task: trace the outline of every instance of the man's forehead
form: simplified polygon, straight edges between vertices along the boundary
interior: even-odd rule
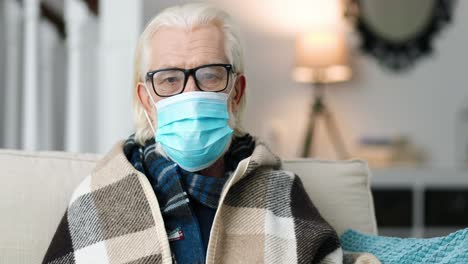
[[[224,47],[224,33],[215,25],[209,24],[207,25],[197,26],[190,29],[174,27],[164,27],[158,30],[154,35],[151,41],[151,68],[156,69],[168,67],[174,67],[189,68],[208,63],[227,63]]]

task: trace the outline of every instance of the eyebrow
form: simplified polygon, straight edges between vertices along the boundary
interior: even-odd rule
[[[222,60],[214,59],[216,60],[201,62],[203,63],[197,63],[195,64],[196,66],[190,68],[195,68],[203,65],[212,64],[225,64],[229,63],[228,60]],[[173,64],[164,64],[162,65],[156,69],[151,69],[148,71],[154,71],[162,69],[173,68],[185,69],[182,67],[180,67]]]

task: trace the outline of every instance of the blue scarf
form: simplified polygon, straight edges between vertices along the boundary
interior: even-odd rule
[[[226,180],[233,172],[241,160],[251,155],[255,145],[255,140],[248,134],[241,137],[234,137],[228,151],[224,154],[225,178],[204,176],[196,172],[188,172],[179,167],[176,163],[165,158],[156,151],[156,145],[154,138],[147,140],[143,146],[136,143],[133,134],[124,143],[124,152],[127,158],[134,167],[147,176],[154,190],[160,206],[173,255],[178,263],[204,263],[208,238],[201,235],[201,223],[193,209],[196,203],[202,204],[196,208],[204,210],[213,217],[218,204],[221,192]],[[212,218],[208,230],[211,228]],[[204,209],[203,206],[209,210]]]

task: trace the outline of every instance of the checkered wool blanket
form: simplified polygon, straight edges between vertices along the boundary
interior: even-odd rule
[[[221,194],[219,206],[212,226],[207,255],[206,263],[341,263],[343,258],[339,240],[333,228],[322,218],[305,191],[300,179],[293,173],[281,170],[281,161],[263,144],[257,141],[253,154],[240,162],[236,170],[227,181]],[[95,169],[76,189],[45,256],[43,263],[171,263],[170,247],[159,205],[148,179],[131,165],[123,153],[123,142],[119,142],[111,152],[98,163]]]

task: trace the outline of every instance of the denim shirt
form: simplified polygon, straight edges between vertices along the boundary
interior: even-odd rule
[[[191,263],[205,263],[210,232],[216,210],[203,205],[194,199],[189,199],[190,201],[189,206],[194,217],[192,221],[184,217],[170,216],[163,216],[166,228],[166,230],[173,230],[168,232],[170,246],[174,263],[180,264]]]

